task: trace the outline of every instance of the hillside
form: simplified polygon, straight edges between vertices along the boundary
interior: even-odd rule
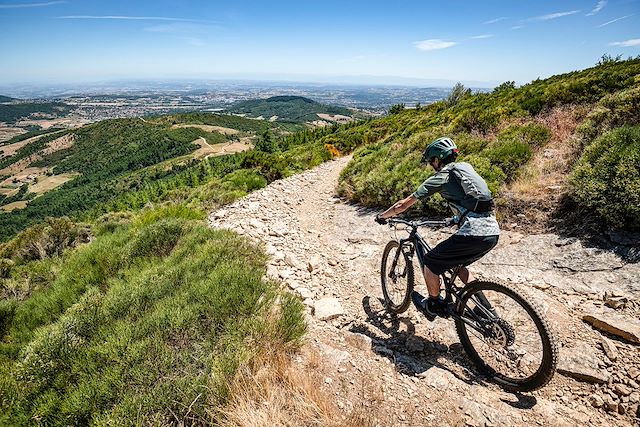
[[[71,111],[71,107],[64,103],[60,102],[10,102],[17,101],[10,98],[3,97],[4,101],[0,100],[0,122],[13,123],[21,119],[36,118],[53,118],[60,117]]]
[[[0,103],[6,103],[11,102],[16,100],[17,99],[1,95],[0,96]]]
[[[411,193],[432,172],[419,166],[420,155],[427,143],[440,136],[449,135],[460,145],[461,160],[470,162],[488,182],[498,201],[498,214],[505,225],[525,232],[583,226],[584,222],[605,224],[617,228],[640,231],[640,171],[640,143],[637,126],[640,122],[640,58],[624,61],[605,61],[595,67],[535,81],[518,88],[511,82],[504,83],[490,93],[473,94],[463,90],[451,94],[449,99],[417,109],[402,110],[385,118],[361,123],[322,138],[318,143],[330,144],[343,153],[355,150],[353,160],[341,175],[340,194],[352,201],[373,207],[385,207]],[[425,206],[418,206],[416,211],[426,210],[427,214],[446,214],[438,198],[434,198]]]
[[[233,116],[202,113],[192,113],[147,119],[120,119],[104,121],[76,129],[48,133],[36,132],[16,137],[0,145],[0,208],[8,212],[0,213],[0,240],[7,239],[30,224],[36,223],[50,216],[94,217],[101,212],[128,207],[139,207],[154,197],[169,197],[168,192],[180,198],[188,193],[187,189],[207,182],[203,175],[213,178],[228,174],[228,165],[238,165],[246,155],[218,161],[213,158],[250,149],[258,135],[271,125],[276,136],[279,131],[276,125]],[[240,183],[216,196],[224,198],[229,191],[240,191],[248,185],[252,188],[255,183]],[[205,167],[200,161],[208,156],[214,166]],[[178,188],[186,188],[182,194]]]
[[[261,117],[267,120],[272,119],[280,121],[287,121],[299,123],[316,121],[322,119],[329,121],[344,121],[353,116],[353,112],[346,108],[321,104],[311,99],[299,96],[276,96],[264,99],[258,99],[238,102],[226,109],[230,112],[238,114],[245,114],[250,117],[256,118]],[[331,117],[336,115],[345,117]]]
[[[103,121],[78,128],[20,136],[0,145],[3,199],[0,220],[0,335],[0,425],[55,425],[120,424],[249,425],[267,420],[272,425],[422,425],[441,421],[452,425],[585,424],[627,426],[637,421],[638,350],[638,299],[640,163],[640,59],[624,61],[604,59],[597,66],[516,87],[508,81],[490,93],[474,94],[459,87],[444,101],[411,110],[396,108],[386,118],[326,126],[289,134],[287,124],[205,113]],[[462,351],[449,323],[428,323],[411,310],[406,317],[388,317],[380,303],[378,260],[389,229],[373,225],[374,213],[412,192],[431,171],[419,167],[418,159],[426,143],[443,134],[455,138],[465,159],[486,178],[498,200],[498,215],[504,231],[498,248],[476,265],[482,275],[510,282],[542,303],[562,342],[562,373],[549,386],[531,395],[513,395],[483,381]],[[603,334],[584,324],[580,316],[597,309],[619,319],[627,338]],[[335,318],[321,318],[315,304],[327,298],[342,305]],[[442,207],[435,199],[413,213],[443,215]],[[566,232],[585,239],[588,226],[598,240],[567,238]],[[209,225],[230,230],[208,229],[203,220],[210,210]],[[240,144],[238,153],[223,149]]]

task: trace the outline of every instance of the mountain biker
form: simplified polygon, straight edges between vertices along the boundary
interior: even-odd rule
[[[430,320],[434,320],[436,316],[448,317],[447,303],[440,296],[440,275],[446,271],[463,264],[458,276],[465,284],[475,280],[466,266],[479,259],[496,246],[500,232],[493,210],[494,206],[491,194],[485,181],[478,175],[470,164],[463,162],[455,162],[458,155],[458,148],[450,138],[442,137],[430,143],[423,152],[421,164],[428,164],[435,170],[435,174],[425,180],[413,194],[397,202],[388,209],[376,216],[376,223],[385,224],[387,219],[402,213],[416,203],[418,199],[427,198],[438,192],[448,203],[454,214],[449,223],[458,223],[458,232],[441,242],[426,254],[423,272],[428,291],[428,299],[415,291],[412,294],[412,300],[417,309]]]

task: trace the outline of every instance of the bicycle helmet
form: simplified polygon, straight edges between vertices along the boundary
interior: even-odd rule
[[[447,137],[441,137],[432,142],[428,145],[423,153],[422,162],[430,162],[434,158],[443,159],[447,157],[453,153],[458,153],[458,149],[453,140]]]

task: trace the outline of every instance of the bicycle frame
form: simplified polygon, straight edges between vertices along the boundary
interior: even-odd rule
[[[392,271],[395,270],[398,260],[401,251],[407,255],[412,261],[414,252],[417,256],[422,273],[424,276],[425,258],[426,254],[432,250],[426,240],[418,233],[418,228],[422,226],[428,226],[441,228],[447,225],[444,221],[433,221],[411,222],[398,219],[390,219],[389,224],[397,223],[409,226],[411,230],[408,237],[398,241],[401,250],[396,252],[392,265]],[[455,309],[450,311],[450,316],[463,322],[480,333],[485,334],[486,330],[481,329],[478,325],[483,323],[481,317],[476,313],[470,311],[463,316],[457,314],[459,306],[465,295],[465,287],[459,288],[454,284],[463,265],[460,265],[440,275],[444,284],[445,292],[445,300],[449,307],[455,307]],[[498,317],[495,311],[489,302],[481,293],[478,297],[481,301],[474,301],[475,305],[486,318]],[[471,316],[473,320],[468,319],[467,316]]]

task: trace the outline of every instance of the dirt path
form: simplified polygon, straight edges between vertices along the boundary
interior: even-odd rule
[[[480,275],[507,281],[524,289],[542,304],[562,344],[561,361],[568,375],[579,376],[588,371],[605,384],[580,381],[560,374],[544,389],[527,395],[513,395],[481,379],[461,348],[452,322],[439,319],[430,323],[411,308],[401,318],[393,319],[386,315],[380,300],[379,261],[384,245],[392,236],[390,229],[373,223],[374,212],[345,203],[334,196],[339,173],[350,159],[343,158],[324,164],[315,169],[277,182],[211,214],[209,219],[211,226],[229,228],[262,242],[271,258],[267,273],[301,296],[307,306],[309,330],[307,344],[295,363],[314,374],[345,416],[357,412],[378,426],[469,425],[477,426],[540,425],[600,425],[623,426],[636,425],[638,419],[630,413],[637,410],[640,357],[637,346],[611,336],[605,338],[581,320],[581,313],[593,309],[601,309],[606,290],[615,282],[619,296],[609,297],[626,302],[615,313],[632,322],[638,313],[637,297],[640,293],[639,264],[625,264],[612,254],[583,247],[581,243],[551,235],[527,236],[505,232],[498,247],[474,267]],[[325,303],[335,310],[331,319],[322,321],[322,307]],[[444,239],[445,234],[433,234],[433,241]],[[609,344],[608,353],[602,347]]]

